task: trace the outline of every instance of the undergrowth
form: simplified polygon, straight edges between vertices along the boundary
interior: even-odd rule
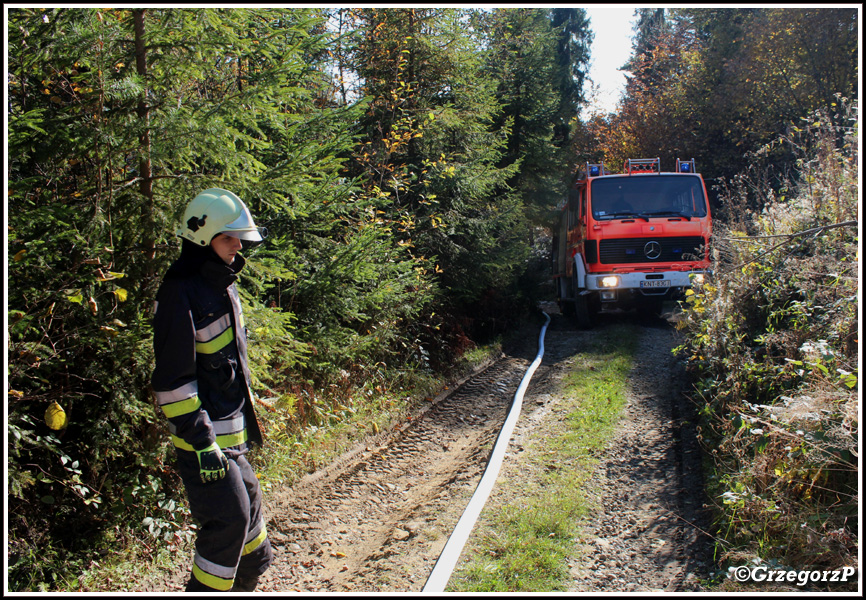
[[[724,200],[729,214],[725,223],[714,228],[714,279],[688,293],[682,325],[688,341],[678,349],[688,361],[702,418],[700,435],[709,455],[710,470],[706,478],[716,520],[716,555],[721,568],[758,564],[794,569],[835,569],[858,564],[859,339],[858,334],[858,154],[854,108],[835,121],[819,113],[778,141],[798,155],[796,175],[780,191],[758,190],[768,198],[762,213],[748,212],[746,198],[761,186],[747,176],[735,181]]]

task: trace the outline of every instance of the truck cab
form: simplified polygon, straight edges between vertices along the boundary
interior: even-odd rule
[[[696,171],[694,159],[687,161],[676,160],[676,171],[662,173],[659,159],[626,159],[622,174],[610,174],[603,164],[586,164],[586,170],[578,174],[561,208],[559,223],[554,237],[553,270],[559,302],[563,313],[575,315],[580,326],[589,327],[595,314],[606,308],[636,309],[646,313],[659,313],[664,301],[678,299],[695,279],[701,280],[708,275],[711,216],[704,181]]]

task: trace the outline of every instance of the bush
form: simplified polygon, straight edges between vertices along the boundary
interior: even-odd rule
[[[790,197],[765,190],[768,200],[760,214],[738,209],[755,182],[747,178],[737,180],[725,199],[732,219],[714,230],[714,279],[688,293],[682,325],[688,339],[680,349],[695,378],[696,395],[702,413],[701,434],[712,464],[708,491],[716,509],[719,558],[741,565],[748,556],[796,568],[836,568],[857,563],[858,493],[857,458],[859,433],[858,410],[858,301],[857,226],[858,168],[854,111],[845,105],[836,120],[820,113],[779,141],[797,153],[797,179],[787,183]]]

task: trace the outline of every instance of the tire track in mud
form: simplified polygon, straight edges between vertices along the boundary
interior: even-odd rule
[[[674,328],[660,322],[650,326],[638,320],[642,327],[634,363],[627,385],[627,403],[616,433],[610,441],[588,486],[598,510],[585,519],[582,558],[572,569],[574,580],[568,592],[668,592],[701,591],[699,580],[711,570],[711,541],[705,532],[708,528],[698,442],[695,435],[696,417],[694,407],[683,393],[686,387],[684,370],[671,351],[678,342]]]
[[[445,396],[380,447],[366,451],[341,470],[316,475],[271,498],[267,506],[269,536],[275,549],[275,562],[260,584],[261,591],[375,592],[380,591],[420,591],[479,480],[529,361],[516,357],[504,357]]]

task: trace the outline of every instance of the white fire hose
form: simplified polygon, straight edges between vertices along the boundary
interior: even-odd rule
[[[542,360],[544,352],[544,337],[551,318],[544,312],[546,320],[539,335],[539,348],[537,356],[526,372],[515,395],[507,418],[498,436],[490,458],[480,481],[453,532],[442,551],[422,591],[426,593],[439,593],[444,591],[467,540],[484,506],[498,476],[510,439],[519,417],[524,395],[532,376]]]

